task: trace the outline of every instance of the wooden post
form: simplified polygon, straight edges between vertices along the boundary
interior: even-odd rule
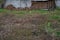
[[[49,4],[50,8],[49,6],[49,11],[50,11],[54,10],[55,6],[55,0],[49,0],[51,2]]]

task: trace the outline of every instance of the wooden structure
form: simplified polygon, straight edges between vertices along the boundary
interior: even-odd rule
[[[31,5],[29,7],[25,6],[25,8],[20,7],[16,8],[11,4],[12,5],[8,5],[8,6],[4,8],[11,9],[53,9],[55,6],[55,0],[31,0],[31,3],[30,3],[27,1],[29,6],[29,4]],[[23,5],[23,4],[22,3],[22,5]],[[27,5],[27,4],[26,3],[26,5]],[[20,4],[20,6],[21,6],[21,5]]]
[[[53,0],[48,0],[44,1],[32,1],[32,8],[39,9],[53,9],[55,6],[55,1]]]

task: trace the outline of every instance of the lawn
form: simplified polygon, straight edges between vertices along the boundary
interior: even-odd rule
[[[60,9],[56,8],[58,9],[52,10],[54,11],[40,10],[22,10],[18,11],[14,10],[0,9],[0,40],[60,40]]]

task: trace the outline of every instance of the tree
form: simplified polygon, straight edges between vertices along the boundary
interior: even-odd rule
[[[4,8],[3,7],[6,0],[0,0],[0,8]]]

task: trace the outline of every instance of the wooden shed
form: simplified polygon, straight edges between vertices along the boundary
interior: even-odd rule
[[[13,1],[15,0],[9,0],[11,1],[7,0],[5,4],[4,8],[11,9],[50,9],[55,7],[55,0],[17,0]]]
[[[33,0],[32,3],[32,8],[39,9],[50,9],[55,7],[55,1],[53,0]]]

